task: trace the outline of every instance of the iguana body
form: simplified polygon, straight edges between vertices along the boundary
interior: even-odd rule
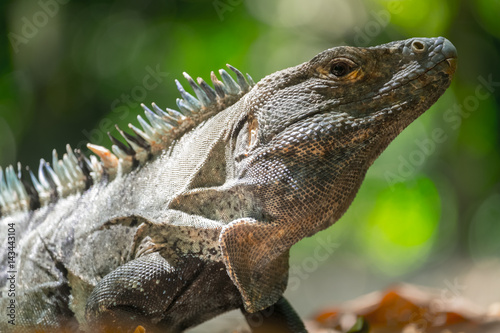
[[[255,332],[276,325],[275,332],[304,332],[304,327],[282,295],[286,287],[289,248],[298,241],[328,227],[341,217],[352,201],[368,168],[389,143],[408,125],[435,102],[448,86],[455,68],[456,50],[450,42],[441,37],[433,39],[418,38],[367,48],[339,47],[324,51],[308,62],[267,76],[255,85],[236,71],[238,84],[222,72],[223,84],[212,75],[215,90],[199,79],[197,85],[187,76],[197,99],[180,89],[183,100],[178,100],[179,111],[145,110],[152,126],[140,119],[143,131],[133,128],[136,136],[124,135],[129,146],[113,139],[115,156],[101,146],[89,146],[103,161],[87,160],[80,153],[71,151],[60,161],[55,155],[52,168],[42,160],[38,179],[24,175],[17,178],[13,168],[8,168],[0,186],[2,239],[6,239],[8,226],[14,224],[16,232],[16,326],[9,325],[5,310],[0,315],[2,330],[26,332],[64,328],[94,332],[110,327],[131,332],[139,323],[149,331],[180,332],[228,310],[239,308],[247,315],[271,307],[263,326],[253,328]],[[11,301],[6,296],[9,284],[2,280],[4,291],[0,306],[4,310]],[[2,274],[8,271],[8,253],[2,253]]]

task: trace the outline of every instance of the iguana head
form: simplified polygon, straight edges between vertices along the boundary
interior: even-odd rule
[[[336,47],[322,52],[306,63],[274,73],[261,80],[248,96],[250,129],[253,133],[247,148],[243,153],[249,156],[259,155],[260,148],[272,146],[286,148],[288,140],[294,140],[287,146],[295,146],[296,141],[311,141],[301,139],[305,131],[324,137],[328,136],[340,138],[353,133],[365,133],[367,128],[382,131],[378,136],[388,135],[392,138],[433,104],[443,93],[449,85],[456,66],[456,50],[452,43],[442,37],[437,38],[415,38],[367,48],[347,47]]]
[[[283,263],[290,245],[329,226],[341,217],[352,201],[369,167],[375,159],[402,130],[432,105],[444,92],[449,85],[456,67],[457,50],[447,39],[440,38],[415,38],[367,48],[337,47],[322,52],[306,63],[274,73],[260,81],[245,97],[246,118],[234,127],[234,160],[237,177],[259,202],[260,211],[255,215],[255,221],[236,222],[223,232],[222,243],[231,277],[242,293],[248,311],[260,310],[275,301],[271,297],[262,295],[262,290],[276,298],[284,290],[287,273]],[[249,249],[244,256],[241,249]]]
[[[279,197],[281,204],[269,204],[263,213],[272,221],[283,216],[282,200],[287,200],[301,209],[293,213],[310,217],[316,223],[332,214],[338,218],[350,202],[347,198],[353,197],[367,169],[374,160],[401,131],[426,110],[442,95],[449,85],[456,67],[457,54],[454,45],[443,37],[435,38],[415,38],[367,48],[337,47],[322,52],[306,63],[275,73],[261,80],[247,96],[248,117],[245,129],[239,131],[235,155],[239,176],[261,186],[259,198],[264,202],[275,202]],[[308,224],[305,229],[317,232],[317,225]],[[316,210],[321,207],[323,215]]]

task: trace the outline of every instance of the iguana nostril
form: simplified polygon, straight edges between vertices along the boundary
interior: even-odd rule
[[[425,51],[426,48],[424,43],[422,41],[416,40],[414,41],[413,41],[411,45],[414,52],[420,53]]]

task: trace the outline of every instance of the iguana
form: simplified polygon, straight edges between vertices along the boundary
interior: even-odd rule
[[[449,85],[456,67],[457,50],[446,38],[412,38],[368,48],[336,47],[320,53],[306,63],[270,74],[257,83],[228,64],[237,79],[220,69],[221,81],[211,72],[212,87],[199,77],[196,81],[184,74],[196,97],[188,92],[176,81],[182,99],[177,99],[178,110],[142,106],[149,122],[138,116],[142,129],[129,125],[134,135],[117,128],[124,141],[111,136],[113,153],[101,146],[87,145],[101,160],[69,147],[61,160],[53,151],[51,164],[42,159],[36,176],[26,168],[9,166],[1,174],[0,188],[1,226],[1,332],[111,331],[132,332],[139,324],[149,332],[180,332],[226,311],[239,308],[247,317],[259,312],[265,314],[262,325],[251,328],[255,332],[306,332],[302,322],[282,295],[287,285],[289,248],[298,241],[330,226],[340,218],[352,202],[369,166],[398,134],[437,100]]]

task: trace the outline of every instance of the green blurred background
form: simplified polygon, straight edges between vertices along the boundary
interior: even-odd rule
[[[0,60],[0,165],[5,166],[20,161],[36,168],[39,158],[49,159],[53,147],[62,153],[66,143],[83,148],[88,141],[110,147],[106,134],[116,122],[124,129],[142,111],[137,104],[155,102],[163,107],[175,107],[176,90],[173,80],[182,77],[182,71],[208,79],[209,73],[230,63],[258,80],[268,73],[309,60],[318,52],[337,45],[368,46],[416,36],[445,36],[456,45],[459,55],[458,71],[451,87],[437,103],[398,137],[374,164],[348,213],[333,227],[299,243],[292,251],[289,297],[303,315],[310,315],[326,304],[334,304],[399,281],[407,281],[451,291],[450,284],[458,284],[456,295],[467,296],[483,306],[500,299],[500,118],[500,0],[370,0],[213,0],[157,1],[3,0],[0,6],[2,14]],[[494,281],[497,289],[485,291],[485,284]]]

